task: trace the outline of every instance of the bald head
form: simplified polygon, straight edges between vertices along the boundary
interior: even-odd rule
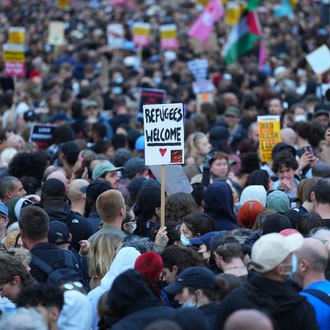
[[[296,143],[297,137],[295,132],[292,128],[288,127],[281,129],[281,138],[282,142],[294,147]]]
[[[327,266],[329,255],[327,249],[321,241],[317,239],[312,237],[313,238],[305,238],[302,247],[297,251],[298,259],[306,259],[309,263],[312,271],[319,273],[324,273]]]
[[[61,181],[62,181],[66,188],[68,184],[68,181],[63,171],[61,170],[57,170],[53,172],[48,175],[46,179],[47,180],[52,178],[57,179]]]
[[[87,180],[81,179],[74,179],[76,180],[72,180],[68,187],[68,191],[67,195],[69,200],[72,202],[80,201],[83,197],[83,193],[81,192],[81,188],[89,185],[89,182]]]
[[[224,325],[224,330],[274,330],[271,320],[264,314],[256,310],[248,309],[243,309],[235,312],[230,315],[227,319]]]

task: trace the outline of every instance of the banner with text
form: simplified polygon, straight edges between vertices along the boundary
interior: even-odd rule
[[[9,28],[8,37],[8,42],[9,44],[13,44],[24,45],[25,39],[25,31],[26,31],[24,27],[11,27]]]
[[[5,75],[7,76],[11,76],[24,77],[26,74],[25,56],[24,47],[23,45],[13,44],[4,44],[3,47],[3,56],[5,64],[5,69],[4,67]]]
[[[167,24],[165,25],[161,25],[160,28],[160,41],[161,49],[165,50],[172,49],[177,49],[178,47],[177,28],[175,24]]]
[[[265,162],[272,161],[272,150],[277,143],[281,142],[280,125],[280,116],[275,116],[268,115],[264,116],[257,116],[258,126],[259,138],[260,148],[260,152],[262,161]]]
[[[52,142],[53,136],[53,134],[57,126],[56,125],[40,124],[34,124],[30,132],[30,133],[29,141],[35,142],[38,146],[40,150],[44,150],[50,146]]]
[[[145,149],[145,165],[151,165],[182,164],[184,161],[184,126],[183,122],[184,114],[183,103],[174,103],[172,104],[157,104],[143,105],[144,125]]]
[[[137,46],[147,46],[151,43],[150,42],[151,24],[149,23],[138,22],[134,24],[133,29],[133,43]]]

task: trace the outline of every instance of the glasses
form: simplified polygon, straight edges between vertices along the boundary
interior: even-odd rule
[[[12,282],[8,282],[4,287],[1,291],[0,289],[0,297],[3,297],[4,292],[5,292],[11,283]]]

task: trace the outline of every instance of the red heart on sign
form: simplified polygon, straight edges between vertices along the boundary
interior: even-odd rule
[[[167,150],[166,148],[160,148],[159,150],[162,157],[164,156]]]

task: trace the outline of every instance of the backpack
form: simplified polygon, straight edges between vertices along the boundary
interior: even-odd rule
[[[316,297],[322,301],[330,306],[330,296],[322,291],[315,289],[307,289],[302,291],[310,294]]]
[[[43,272],[48,275],[46,283],[50,285],[59,287],[64,284],[71,282],[77,281],[81,283],[84,287],[87,293],[89,290],[88,286],[79,271],[79,269],[75,263],[71,254],[70,251],[63,250],[64,256],[64,263],[62,262],[56,266],[54,265],[51,266],[38,257],[36,256],[32,256],[32,261],[33,265],[40,269]]]

